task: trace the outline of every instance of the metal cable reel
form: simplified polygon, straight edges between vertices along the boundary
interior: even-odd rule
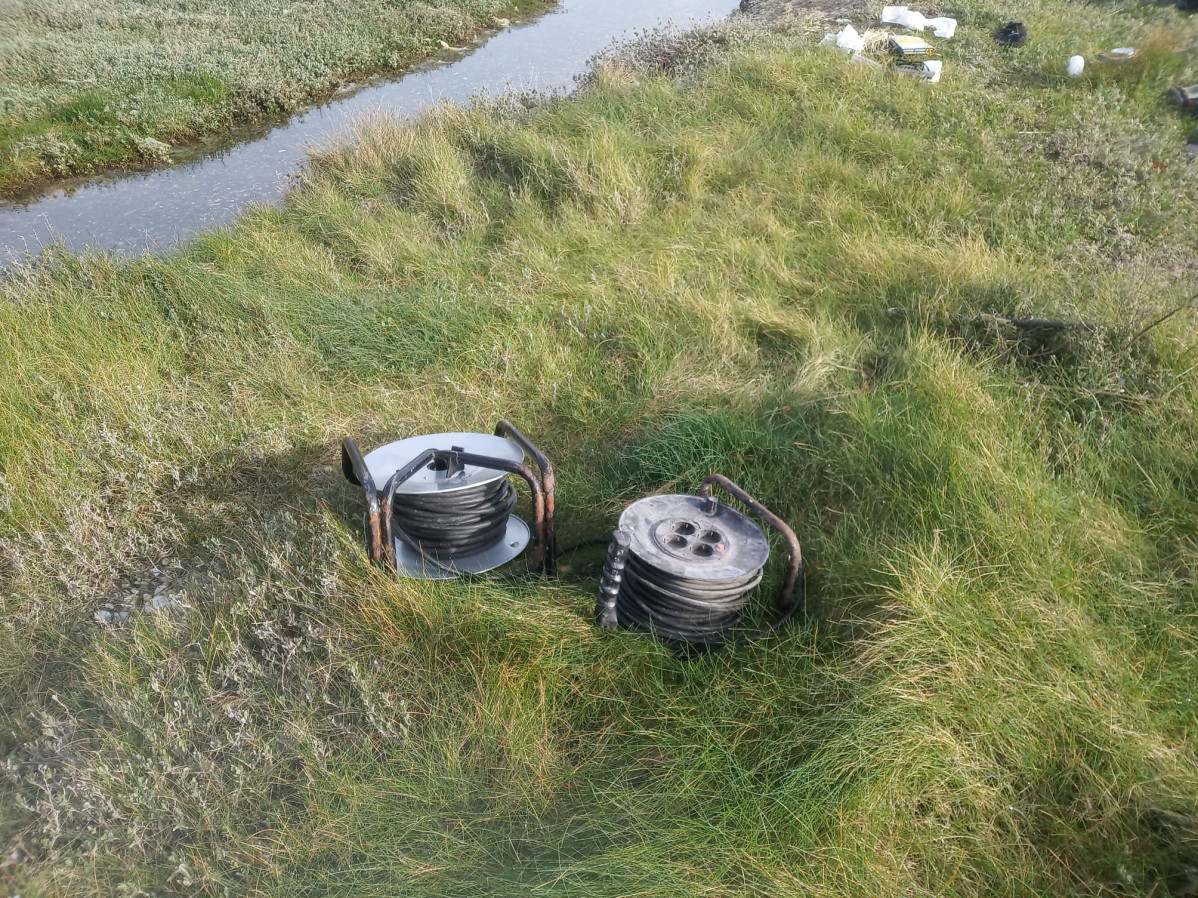
[[[532,541],[532,567],[550,572],[554,569],[556,546],[554,514],[554,473],[546,456],[508,421],[500,420],[493,434],[454,432],[412,437],[387,444],[363,456],[352,438],[346,436],[342,445],[342,471],[348,481],[362,488],[366,502],[366,547],[372,560],[382,562],[399,575],[421,579],[445,579],[464,574],[477,574],[498,568],[517,558]],[[528,485],[532,497],[533,519],[531,526],[513,513],[517,499],[511,476],[516,475]],[[537,465],[539,477],[525,461],[528,457]]]
[[[789,526],[725,476],[713,474],[704,479],[698,495],[654,495],[637,501],[624,510],[612,535],[600,585],[596,614],[600,627],[611,630],[623,627],[649,632],[667,642],[709,648],[766,635],[793,617],[803,604],[802,557],[799,541]],[[719,486],[785,539],[790,550],[785,575],[776,603],[777,616],[766,628],[754,631],[737,630],[748,601],[761,580],[770,551],[767,536],[753,520],[711,495],[713,486]]]

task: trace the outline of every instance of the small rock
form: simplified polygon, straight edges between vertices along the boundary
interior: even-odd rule
[[[151,159],[161,159],[166,157],[170,150],[170,145],[161,141],[148,137],[138,137],[134,139],[134,143],[138,151],[145,157]]]
[[[161,594],[151,597],[142,607],[142,614],[154,614],[166,612],[183,612],[189,610],[181,592],[173,594]]]
[[[100,610],[96,611],[94,617],[97,622],[103,624],[111,624],[113,616],[112,612],[101,608]]]

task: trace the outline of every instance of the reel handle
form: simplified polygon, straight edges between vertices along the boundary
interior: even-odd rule
[[[370,559],[375,562],[385,562],[394,567],[393,546],[389,540],[384,541],[384,532],[389,530],[389,521],[384,528],[384,521],[377,487],[353,438],[346,436],[342,443],[341,463],[343,474],[347,481],[362,488],[367,506],[366,525],[366,547]]]
[[[540,481],[544,497],[544,517],[542,526],[538,533],[538,540],[544,548],[544,557],[543,561],[545,572],[551,574],[556,571],[557,546],[555,516],[555,475],[548,457],[514,425],[505,419],[497,421],[494,431],[495,435],[508,438],[523,450],[536,464],[540,474]]]
[[[777,607],[782,615],[770,629],[776,628],[800,610],[804,601],[804,590],[801,585],[801,578],[804,572],[800,543],[793,530],[780,518],[728,478],[718,473],[711,473],[703,480],[699,492],[700,498],[716,500],[712,497],[712,486],[718,486],[753,512],[761,521],[781,535],[789,547],[789,556],[784,581],[777,599]],[[796,586],[799,586],[796,598]]]

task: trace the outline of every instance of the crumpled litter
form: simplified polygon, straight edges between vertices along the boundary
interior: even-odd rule
[[[865,40],[852,25],[848,23],[839,34],[828,33],[819,43],[820,46],[834,46],[838,49],[855,54],[860,52],[865,47]]]
[[[927,18],[921,13],[904,6],[885,6],[881,18],[882,23],[897,25],[921,32],[927,27],[932,27],[935,36],[946,39],[953,37],[957,27],[957,21],[949,17],[941,17]]]
[[[827,33],[819,43],[820,46],[831,46],[850,54],[853,61],[863,63],[876,68],[887,68],[880,62],[861,53],[868,46],[873,50],[883,46],[889,36],[889,32],[872,29],[867,30],[864,35],[858,33],[851,24],[847,24],[838,34]],[[920,60],[918,64],[896,66],[896,70],[909,75],[918,77],[930,83],[938,83],[941,77],[943,61],[938,59]]]
[[[1098,54],[1097,59],[1106,63],[1123,64],[1132,60],[1137,57],[1137,50],[1133,47],[1118,47],[1109,51]]]
[[[934,84],[940,81],[943,65],[943,60],[926,60],[915,66],[905,66],[899,67],[899,71],[913,75]]]

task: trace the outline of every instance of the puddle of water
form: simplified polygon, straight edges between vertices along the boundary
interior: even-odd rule
[[[729,15],[738,5],[737,0],[560,0],[558,7],[539,18],[502,31],[459,60],[372,85],[299,114],[270,131],[221,149],[200,159],[152,171],[94,179],[49,193],[22,205],[0,205],[0,266],[61,240],[70,251],[104,250],[127,254],[166,247],[199,233],[231,222],[248,204],[278,201],[289,177],[305,166],[308,150],[334,141],[356,119],[371,111],[409,117],[442,100],[463,103],[478,95],[495,95],[508,89],[550,91],[568,90],[589,59],[616,39],[670,22],[682,26]]]

